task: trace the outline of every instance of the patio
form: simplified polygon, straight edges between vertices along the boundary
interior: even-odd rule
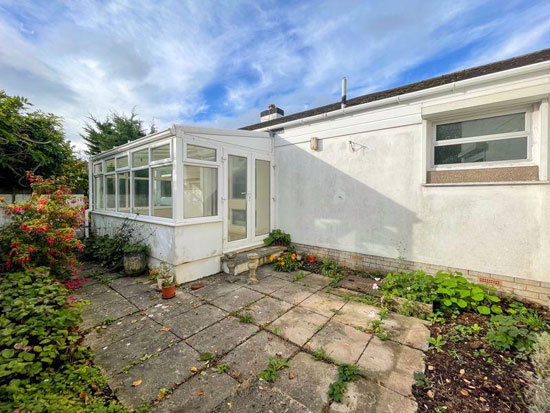
[[[383,323],[390,336],[386,342],[362,330],[369,320],[378,318],[379,308],[339,298],[340,291],[329,287],[330,278],[307,272],[305,277],[295,281],[296,273],[277,273],[268,266],[258,268],[258,285],[247,285],[247,273],[237,277],[219,274],[179,287],[175,299],[162,301],[153,281],[143,277],[126,279],[91,264],[83,275],[91,279],[74,293],[76,299],[89,299],[91,304],[84,309],[82,328],[88,330],[84,343],[94,350],[96,363],[104,370],[119,400],[130,408],[155,402],[156,411],[209,411],[338,412],[415,412],[416,406],[411,391],[414,371],[424,371],[423,351],[427,349],[428,329],[424,321],[391,313]],[[361,371],[361,377],[350,384],[341,403],[329,403],[328,386],[338,378],[337,363],[355,364]],[[268,366],[269,357],[277,355],[289,359],[289,367],[280,370],[274,384],[259,380],[256,375]],[[323,348],[333,362],[316,360],[312,353]],[[198,361],[202,353],[213,353],[215,360]],[[194,291],[189,286],[201,283],[205,286]],[[226,372],[217,372],[220,365],[228,365]],[[250,322],[243,322],[237,317],[247,315]]]

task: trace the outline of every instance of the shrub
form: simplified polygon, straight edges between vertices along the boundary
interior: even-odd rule
[[[0,270],[8,270],[29,269],[44,266],[50,267],[52,274],[59,277],[64,277],[71,273],[77,274],[77,261],[73,250],[82,250],[83,246],[82,242],[77,239],[75,229],[79,228],[84,222],[83,217],[86,205],[78,205],[76,200],[71,199],[71,191],[65,184],[65,178],[51,178],[45,180],[41,177],[28,173],[28,178],[31,183],[32,193],[30,198],[26,201],[11,204],[4,207],[6,214],[11,216],[11,221],[0,230],[0,262],[5,263],[0,266]]]
[[[80,345],[81,338],[77,324],[80,318],[78,307],[70,303],[69,291],[51,276],[44,267],[20,272],[5,273],[0,281],[0,411],[27,411],[31,412],[52,411],[123,411],[122,407],[113,404],[111,400],[101,395],[100,390],[106,387],[106,380],[97,368],[90,365],[91,352]]]
[[[273,261],[273,267],[276,271],[285,272],[291,272],[298,269],[302,267],[303,263],[297,260],[296,253],[292,252],[282,253],[276,260],[274,256],[270,257],[270,260]]]
[[[493,347],[500,350],[514,350],[527,353],[532,351],[535,340],[535,334],[523,323],[522,323],[520,318],[513,316],[496,315],[492,317],[490,323],[492,326],[487,333],[486,338]]]
[[[112,235],[107,234],[103,235],[99,235],[92,233],[85,241],[86,246],[85,253],[86,257],[99,261],[102,265],[115,271],[123,269],[123,259],[124,253],[137,252],[148,252],[148,247],[142,243],[147,238],[140,235],[138,229],[130,221],[125,220],[116,230]]]
[[[265,246],[277,245],[286,246],[290,246],[291,242],[291,238],[290,234],[288,234],[279,229],[274,229],[264,241]]]
[[[550,411],[550,333],[542,333],[537,336],[534,347],[534,352],[532,356],[532,361],[535,368],[535,376],[529,378],[529,385],[526,392],[527,398],[529,402],[529,411],[533,413],[541,413]]]
[[[502,308],[499,304],[500,299],[495,293],[495,289],[472,283],[458,273],[452,273],[438,272],[435,276],[431,276],[421,271],[417,271],[409,273],[391,273],[386,276],[381,287],[392,294],[412,300],[428,303],[432,303],[441,310],[453,312],[476,311],[483,315],[498,314],[502,313]]]

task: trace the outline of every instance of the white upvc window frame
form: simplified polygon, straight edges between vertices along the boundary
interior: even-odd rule
[[[128,152],[123,152],[125,153],[117,154],[115,157],[115,171],[118,172],[122,171],[126,171],[130,169],[130,166],[131,160]],[[127,157],[128,161],[128,165],[125,167],[118,168],[117,163],[118,159],[122,158],[126,157]]]
[[[92,178],[93,176],[92,188],[93,192],[92,197],[92,211],[106,211],[105,202],[106,198],[105,197],[105,185],[104,170],[105,166],[103,160],[98,160],[100,161],[93,162],[92,169]],[[96,184],[96,177],[100,177],[103,187],[103,208],[96,208],[96,205],[98,196],[98,192]],[[101,165],[101,172],[95,172],[95,168],[97,165]]]
[[[535,164],[532,148],[533,146],[532,125],[533,105],[523,105],[505,109],[479,112],[471,116],[463,115],[451,116],[431,122],[430,156],[429,171],[482,168],[491,167],[501,167],[524,166]],[[469,143],[493,141],[515,138],[522,138],[527,137],[527,159],[495,161],[435,165],[435,148],[438,147]],[[436,129],[438,125],[486,118],[504,115],[515,114],[518,113],[525,113],[525,130],[523,131],[506,133],[445,140],[441,141],[436,141]]]
[[[222,166],[221,146],[212,142],[204,142],[197,139],[191,142],[185,141],[182,147],[182,151],[183,177],[181,185],[182,198],[184,196],[185,166],[206,167],[217,169],[217,215],[205,217],[185,218],[185,201],[182,202],[183,208],[182,216],[183,218],[183,224],[197,224],[223,221],[221,195],[223,181],[221,164]],[[216,161],[209,161],[196,159],[187,157],[187,148],[188,144],[194,146],[199,146],[204,148],[216,150]]]
[[[149,166],[154,166],[163,165],[167,163],[171,163],[173,160],[173,149],[172,140],[170,139],[167,139],[156,142],[155,142],[149,145]],[[169,157],[165,158],[155,161],[152,160],[152,150],[155,148],[169,144]]]

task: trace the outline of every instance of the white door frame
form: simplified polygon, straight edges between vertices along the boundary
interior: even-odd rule
[[[255,231],[255,168],[256,159],[270,161],[270,232],[273,226],[273,195],[274,191],[273,156],[252,150],[236,149],[225,147],[223,149],[223,177],[222,181],[223,189],[222,193],[223,217],[223,251],[228,252],[263,244],[263,239],[269,235],[267,234],[256,236]],[[247,159],[247,188],[246,192],[247,218],[247,233],[246,238],[239,240],[228,242],[229,220],[229,155],[244,157]]]

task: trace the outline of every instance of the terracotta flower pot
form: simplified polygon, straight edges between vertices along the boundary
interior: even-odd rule
[[[162,289],[162,298],[165,299],[169,299],[174,297],[175,295],[175,290],[176,286],[174,285],[170,285],[172,286],[163,286]]]

